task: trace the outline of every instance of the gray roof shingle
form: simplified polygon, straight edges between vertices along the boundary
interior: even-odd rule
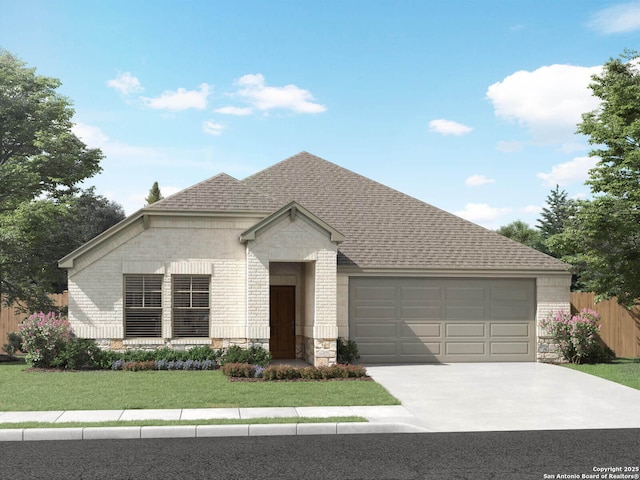
[[[244,179],[241,183],[255,191],[260,191],[281,205],[295,201],[343,233],[347,239],[339,246],[339,265],[365,268],[468,269],[509,270],[541,270],[566,271],[568,266],[558,260],[428,204],[306,152],[302,152]]]
[[[226,174],[222,173],[183,190],[145,208],[156,210],[192,210],[225,211],[271,212],[282,206],[279,202],[265,194],[255,190],[249,186]]]

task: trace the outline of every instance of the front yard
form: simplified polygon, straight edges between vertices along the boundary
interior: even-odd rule
[[[579,365],[573,364],[569,364],[563,365],[569,368],[593,375],[640,390],[640,358],[624,358],[615,360],[611,363],[595,364],[583,364]]]
[[[329,406],[380,405],[399,405],[399,401],[392,396],[380,385],[372,381],[250,382],[229,382],[220,371],[147,371],[139,372],[117,371],[44,371],[25,371],[26,366],[22,363],[0,363],[0,411],[91,410],[244,407]]]

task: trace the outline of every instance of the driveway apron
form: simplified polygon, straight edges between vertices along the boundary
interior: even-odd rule
[[[367,365],[368,373],[400,401],[419,420],[415,423],[434,432],[544,430],[573,429],[640,428],[640,391],[593,376],[558,366],[539,363],[458,363],[454,364],[393,365]]]

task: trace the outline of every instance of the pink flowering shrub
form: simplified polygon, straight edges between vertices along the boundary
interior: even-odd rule
[[[541,321],[541,327],[547,330],[557,344],[565,360],[572,363],[591,363],[609,361],[614,357],[614,353],[603,344],[599,337],[600,327],[598,323],[599,315],[596,311],[584,309],[575,316],[561,310],[551,313]]]
[[[19,325],[19,332],[22,339],[22,351],[26,352],[26,361],[28,366],[43,368],[50,368],[57,365],[57,356],[65,350],[72,338],[72,329],[67,319],[60,314],[51,312],[46,314],[42,312],[36,314],[32,314]]]

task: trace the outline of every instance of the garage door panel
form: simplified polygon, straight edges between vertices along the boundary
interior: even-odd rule
[[[485,319],[486,317],[486,310],[484,306],[475,306],[471,305],[469,306],[447,306],[445,312],[445,319],[450,320],[457,320],[474,319],[472,320]]]
[[[356,314],[358,318],[373,319],[388,319],[395,322],[396,316],[396,310],[395,306],[377,306],[373,305],[371,306],[361,306],[356,309]]]
[[[385,287],[363,286],[355,289],[355,297],[359,300],[369,300],[377,302],[385,301],[394,302],[396,298],[396,290],[395,286]]]
[[[508,302],[519,302],[528,303],[532,300],[531,295],[531,290],[529,287],[529,281],[525,280],[514,280],[512,284],[507,286],[503,285],[497,286],[491,288],[491,295],[492,301],[497,302],[503,301]]]
[[[523,305],[492,305],[491,310],[491,318],[499,320],[501,319],[508,320],[528,320],[531,316],[531,309],[529,305],[525,304]]]
[[[433,303],[435,302],[439,303],[441,301],[442,289],[438,287],[434,287],[422,286],[418,287],[400,286],[400,298],[405,302]]]
[[[473,288],[459,287],[450,286],[446,288],[446,293],[445,297],[447,302],[472,302],[472,303],[484,301],[487,295],[486,289],[477,287]]]
[[[437,323],[425,324],[417,323],[405,324],[400,325],[400,334],[402,338],[421,337],[419,338],[434,337],[440,337],[442,329],[441,328],[441,324]]]
[[[372,343],[364,342],[358,342],[358,351],[361,356],[376,355],[382,355],[397,356],[397,344],[394,342],[370,342]]]
[[[535,279],[379,277],[350,277],[349,314],[350,336],[357,341],[362,362],[406,363],[411,362],[500,361],[535,361]]]
[[[492,323],[490,326],[490,337],[528,337],[530,333],[529,323]]]
[[[447,355],[473,355],[475,356],[484,355],[486,350],[484,342],[446,342],[445,345]]]
[[[485,324],[483,323],[447,323],[446,326],[446,337],[479,337],[484,338],[486,333]]]
[[[438,319],[442,318],[442,309],[438,306],[434,307],[424,306],[417,306],[405,305],[400,307],[401,311],[401,319]]]
[[[490,345],[491,355],[528,355],[530,352],[530,346],[528,342],[492,342]]]
[[[366,324],[361,324],[357,325],[355,333],[356,333],[356,337],[363,338],[377,338],[381,339],[386,338],[395,338],[397,334],[396,327],[396,323],[380,324],[375,324],[370,323]]]
[[[400,355],[422,356],[424,355],[434,357],[441,354],[441,345],[439,342],[435,343],[410,342],[404,343],[400,343]]]

